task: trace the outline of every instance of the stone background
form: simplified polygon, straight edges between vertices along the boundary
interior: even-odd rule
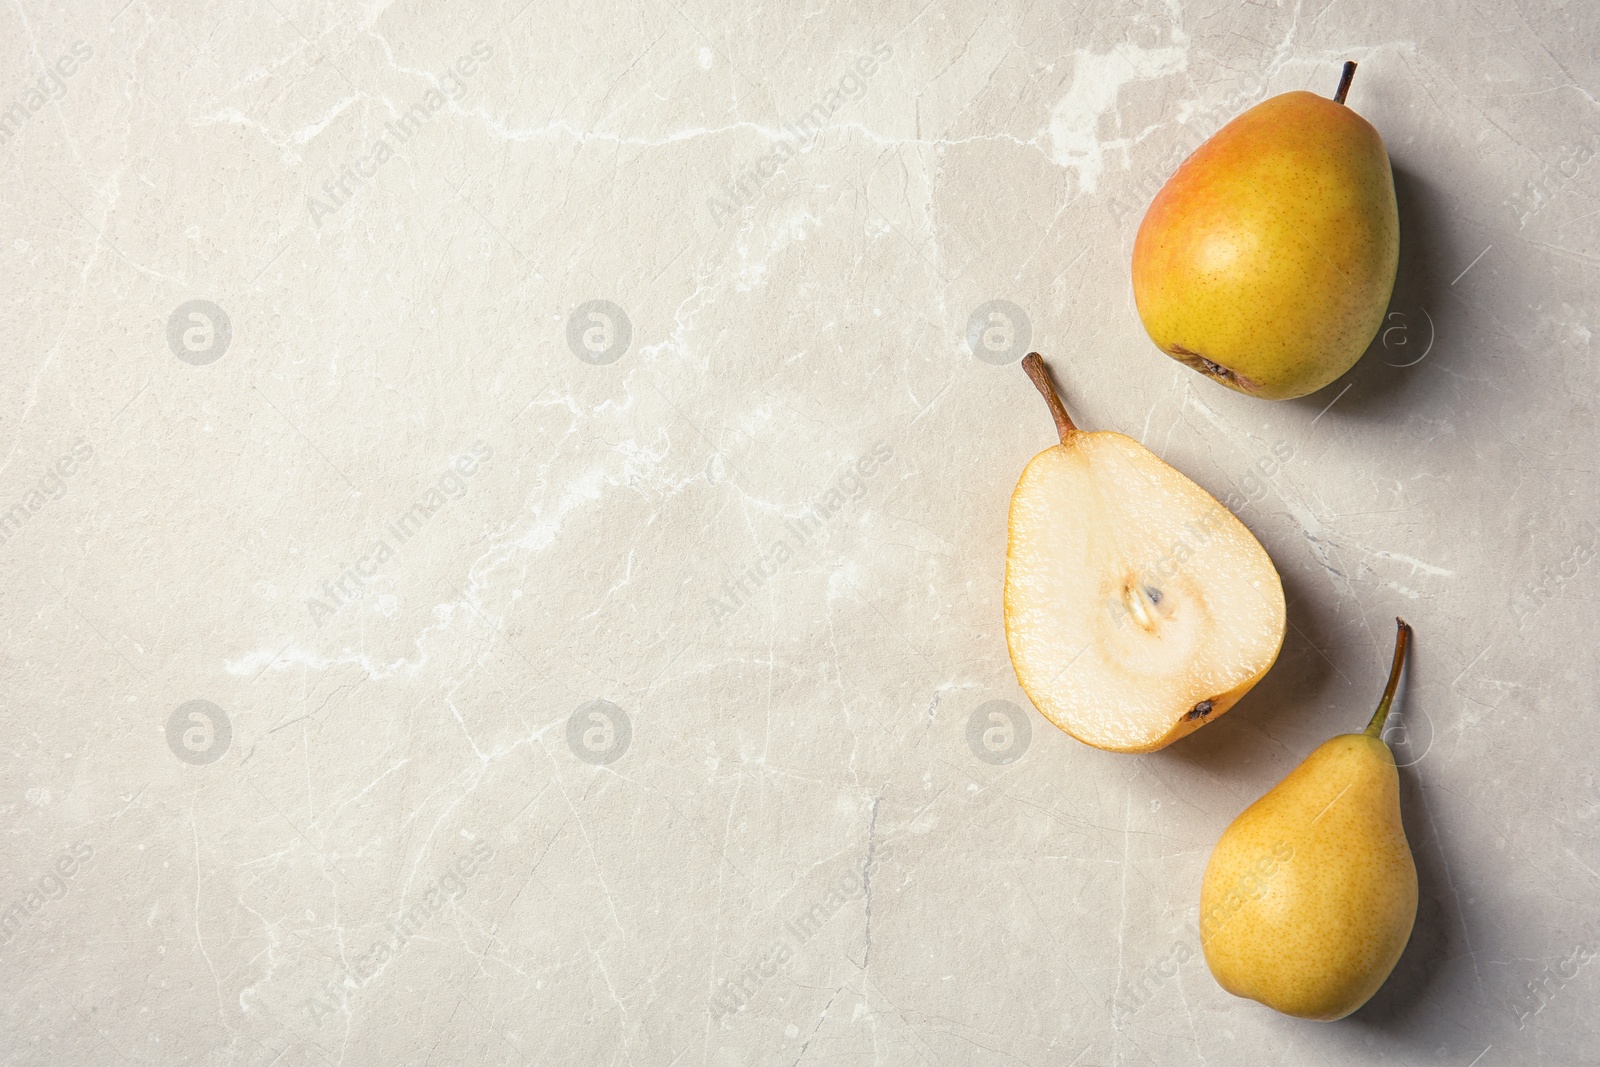
[[[1600,268],[1599,8],[1586,4],[880,2],[868,5],[482,4],[19,0],[0,11],[0,346],[0,626],[0,904],[14,920],[0,945],[0,1059],[9,1064],[1444,1064],[1462,1067],[1600,1062],[1600,854],[1592,727],[1596,705],[1595,325]],[[1084,748],[1027,708],[1008,663],[1000,616],[1006,501],[1017,474],[1053,431],[1015,360],[1027,343],[1050,356],[1081,424],[1127,431],[1237,509],[1282,570],[1292,628],[1276,669],[1231,715],[1160,754],[1134,758]],[[1128,260],[1143,206],[1184,155],[1244,107],[1292,88],[1332,93],[1344,58],[1361,63],[1349,100],[1387,139],[1402,212],[1401,274],[1384,332],[1347,378],[1302,401],[1266,404],[1208,383],[1152,348],[1131,306]],[[1368,1007],[1338,1025],[1297,1022],[1223,993],[1204,968],[1194,934],[1201,869],[1221,829],[1327,736],[1363,725],[1382,686],[1397,612],[1419,633],[1395,740],[1423,902],[1398,971]],[[968,743],[997,707],[1018,723],[1002,750]]]

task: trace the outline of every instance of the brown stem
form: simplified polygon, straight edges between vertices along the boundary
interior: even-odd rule
[[[1334,102],[1343,105],[1346,100],[1346,96],[1350,87],[1357,65],[1354,61],[1345,61],[1340,81],[1336,92],[1333,98]]]
[[[1408,647],[1411,628],[1401,619],[1397,618],[1397,635],[1391,671],[1379,705],[1365,731],[1366,736],[1380,738],[1395,694]]]
[[[1044,397],[1049,407],[1061,441],[1065,443],[1069,438],[1079,432],[1067,412],[1050,378],[1048,368],[1038,352],[1028,353],[1022,362],[1023,369]]]

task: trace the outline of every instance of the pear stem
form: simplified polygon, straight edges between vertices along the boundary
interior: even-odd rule
[[[1023,368],[1047,402],[1061,441],[1065,443],[1071,437],[1079,432],[1066,410],[1050,378],[1048,369],[1039,353],[1033,352],[1027,355],[1022,362]]]
[[[1345,61],[1343,68],[1341,78],[1336,92],[1332,99],[1336,103],[1344,105],[1357,65],[1354,61]]]
[[[1365,731],[1366,736],[1380,738],[1394,698],[1409,644],[1411,629],[1402,619],[1397,618],[1397,634],[1391,671],[1380,702]]]

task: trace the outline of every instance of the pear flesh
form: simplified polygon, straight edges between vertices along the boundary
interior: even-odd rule
[[[1302,396],[1335,381],[1357,361],[1375,336],[1391,298],[1398,263],[1399,233],[1397,205],[1388,157],[1378,131],[1341,101],[1355,65],[1351,63],[1334,101],[1303,90],[1272,97],[1229,122],[1191,155],[1155,196],[1138,230],[1131,266],[1137,310],[1149,336],[1165,353],[1233,389],[1269,400]]]
[[[1409,630],[1403,623],[1389,689],[1368,733],[1336,736],[1323,744],[1279,784],[1240,814],[1222,835],[1207,865],[1201,892],[1200,930],[1204,954],[1212,974],[1225,990],[1296,1017],[1322,1021],[1341,1019],[1366,1003],[1392,972],[1411,934],[1418,900],[1417,872],[1401,821],[1397,770],[1390,748],[1378,737],[1391,700]]]
[[[1020,684],[1039,711],[1060,728],[1087,744],[1114,751],[1139,752],[1159,749],[1222,715],[1268,671],[1282,646],[1286,619],[1281,582],[1267,553],[1245,527],[1208,493],[1133,440],[1119,433],[1078,431],[1061,410],[1062,442],[1038,454],[1026,467],[1011,498],[1005,589],[1005,620],[1009,650]],[[1061,404],[1044,378],[1047,399]]]

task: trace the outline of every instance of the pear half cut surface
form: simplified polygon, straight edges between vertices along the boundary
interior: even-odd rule
[[[1416,867],[1402,824],[1396,763],[1381,734],[1395,694],[1410,634],[1410,627],[1399,619],[1389,683],[1365,732],[1337,736],[1322,744],[1280,783],[1240,814],[1222,835],[1211,856],[1202,882],[1200,928],[1204,956],[1217,982],[1230,993],[1255,1000],[1288,1015],[1319,1021],[1342,1019],[1368,1001],[1393,971],[1412,932],[1419,894]]]
[[[1131,438],[1117,433],[1077,430],[1056,393],[1041,356],[1032,352],[1022,364],[1050,406],[1061,440],[1029,461],[1010,503],[1004,609],[1008,648],[1019,682],[1037,709],[1055,725],[1085,743],[1112,751],[1141,752],[1159,749],[1224,714],[1268,671],[1281,649],[1286,619],[1281,581],[1265,550],[1243,524],[1208,493]]]

